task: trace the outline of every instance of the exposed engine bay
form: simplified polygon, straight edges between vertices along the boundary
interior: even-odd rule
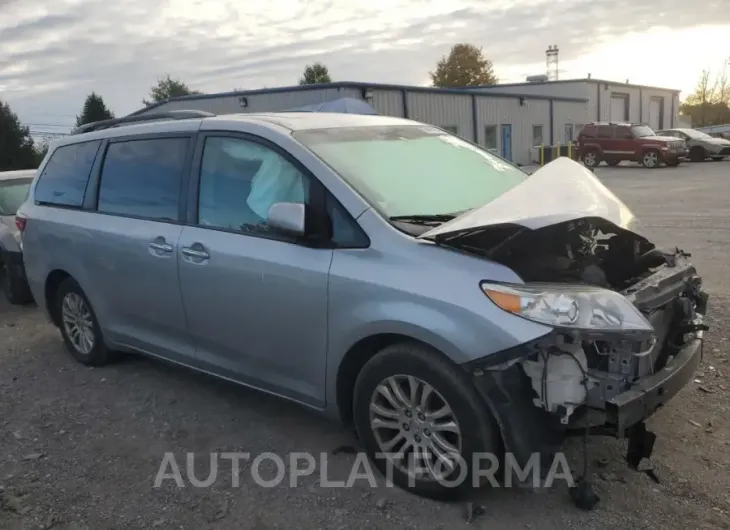
[[[689,259],[689,255],[679,250],[668,253],[659,251],[646,238],[599,218],[583,218],[534,230],[516,225],[499,225],[483,228],[442,240],[442,244],[449,244],[461,250],[477,254],[510,267],[527,283],[541,282],[589,285],[614,290],[628,297],[655,329],[651,335],[595,332],[559,331],[532,346],[535,352],[519,361],[532,386],[535,405],[558,417],[562,425],[568,426],[574,413],[584,404],[588,410],[602,411],[611,398],[630,389],[635,381],[661,370],[676,350],[685,343],[689,334],[700,334],[705,327],[701,322],[708,296],[701,289],[701,281]]]

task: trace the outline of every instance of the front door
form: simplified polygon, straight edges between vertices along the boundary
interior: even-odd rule
[[[179,267],[184,305],[196,347],[197,359],[204,369],[259,388],[315,406],[324,406],[327,339],[327,302],[328,274],[333,255],[332,249],[315,248],[267,229],[265,222],[268,209],[274,202],[309,202],[310,178],[305,170],[272,145],[262,143],[255,137],[209,135],[200,139],[201,158],[196,216],[192,225],[183,228],[179,248]]]
[[[512,128],[511,124],[501,124],[501,156],[508,160],[512,160]]]

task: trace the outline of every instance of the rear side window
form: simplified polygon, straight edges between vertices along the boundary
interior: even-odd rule
[[[166,221],[178,221],[182,179],[185,166],[188,138],[157,138],[109,143],[102,169],[99,187],[98,212]]]
[[[88,142],[62,146],[54,151],[40,176],[35,189],[35,198],[37,202],[60,206],[81,207],[84,201],[85,193],[92,167],[101,141],[97,140]]]
[[[612,126],[604,125],[598,127],[598,137],[601,138],[613,138],[614,134],[614,129]]]

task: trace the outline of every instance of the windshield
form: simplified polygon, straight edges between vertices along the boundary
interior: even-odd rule
[[[417,216],[453,216],[488,203],[525,180],[528,175],[501,159],[437,128],[425,126],[394,126],[360,127],[299,131],[293,135],[337,172],[377,210],[387,218]]]
[[[27,198],[28,192],[32,179],[15,179],[13,180],[0,181],[0,215],[5,216],[15,215],[18,209]]]
[[[695,139],[710,139],[713,138],[709,135],[705,133],[691,129],[684,129],[681,131],[689,137]]]
[[[642,125],[643,126],[636,126],[632,127],[632,131],[635,137],[639,138],[649,136],[656,136],[656,134],[650,127]]]

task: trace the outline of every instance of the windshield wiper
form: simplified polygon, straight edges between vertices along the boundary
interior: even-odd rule
[[[420,215],[401,215],[388,218],[393,221],[415,224],[422,224],[427,225],[444,223],[454,219],[457,215],[445,214],[424,214]]]

